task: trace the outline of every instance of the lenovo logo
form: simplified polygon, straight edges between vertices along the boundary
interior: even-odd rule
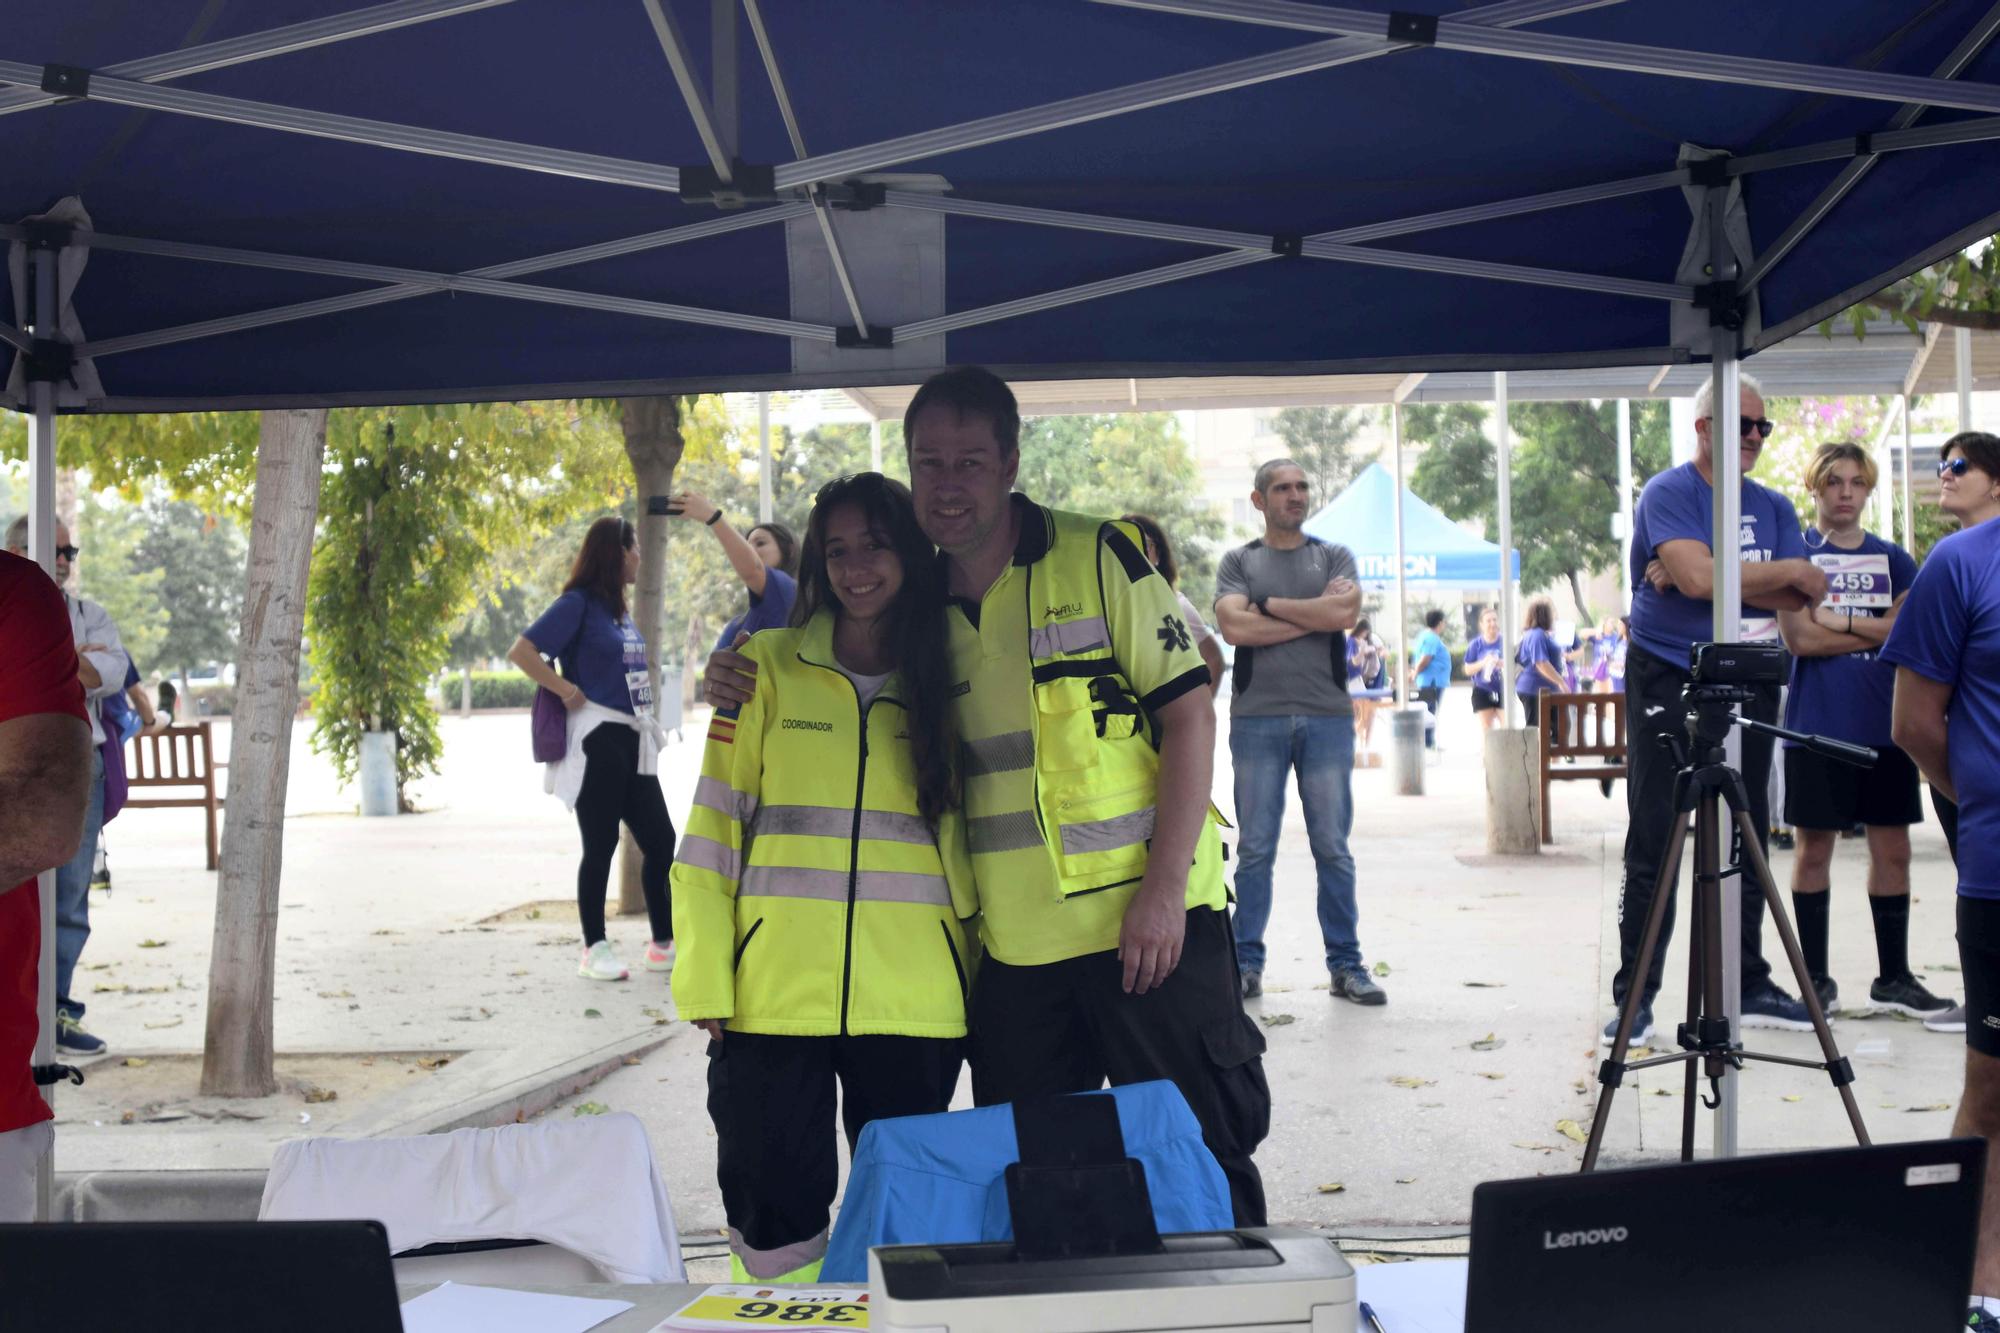
[[[1572,1231],[1557,1233],[1544,1231],[1544,1250],[1556,1250],[1594,1246],[1625,1242],[1629,1235],[1627,1227],[1617,1226],[1608,1228]]]

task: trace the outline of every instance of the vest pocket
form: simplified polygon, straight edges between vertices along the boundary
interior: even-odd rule
[[[1036,742],[1036,764],[1043,772],[1067,772],[1091,767],[1097,760],[1097,734],[1089,685],[1085,678],[1065,676],[1037,683],[1034,687],[1038,719]]]
[[[1156,821],[1155,785],[1149,782],[1120,791],[1079,793],[1056,802],[1055,812],[1064,896],[1090,892],[1143,877]]]

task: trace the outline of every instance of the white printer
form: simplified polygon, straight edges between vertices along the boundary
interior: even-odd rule
[[[1157,1252],[1061,1258],[1022,1258],[1012,1242],[877,1247],[869,1255],[869,1285],[875,1301],[871,1327],[882,1333],[1357,1333],[1357,1299],[1354,1273],[1333,1243],[1324,1236],[1284,1227],[1162,1235]]]

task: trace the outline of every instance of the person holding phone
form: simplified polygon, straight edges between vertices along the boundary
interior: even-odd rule
[[[725,520],[724,512],[700,492],[684,491],[669,497],[666,513],[672,518],[702,524],[714,533],[731,565],[748,592],[749,607],[726,624],[715,644],[718,649],[731,647],[739,635],[789,625],[797,591],[797,540],[791,529],[778,522],[763,522],[751,528],[746,538]]]

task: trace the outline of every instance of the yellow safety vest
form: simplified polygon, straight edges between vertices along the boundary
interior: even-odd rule
[[[983,599],[976,625],[959,609],[952,616],[953,668],[962,681],[956,701],[967,836],[978,886],[986,944],[1001,961],[1029,965],[1116,947],[1118,922],[1146,869],[1155,822],[1159,759],[1157,730],[1117,657],[1145,646],[1114,644],[1102,586],[1100,543],[1110,530],[1121,532],[1135,559],[1143,547],[1131,526],[1029,505],[1022,508],[1022,524],[1045,524],[1046,549],[1034,557],[1043,533],[1028,532],[1015,562]],[[1188,878],[1188,906],[1225,906],[1219,816],[1211,807]],[[1045,909],[1056,903],[1063,908],[1061,921]]]
[[[934,833],[917,812],[915,776],[899,679],[893,676],[865,708],[853,683],[833,664],[831,611],[822,610],[805,627],[762,631],[741,650],[758,663],[756,697],[735,716],[719,711],[711,723],[701,776],[672,873],[674,923],[678,950],[671,991],[682,1019],[726,1019],[731,1030],[782,1035],[902,1035],[946,1038],[964,1035],[970,962],[960,921],[977,910],[960,814],[952,812]]]

